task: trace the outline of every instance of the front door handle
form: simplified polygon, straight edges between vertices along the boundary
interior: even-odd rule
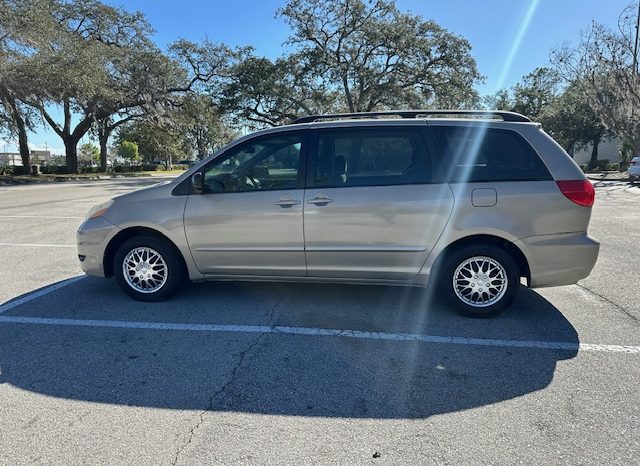
[[[278,205],[283,208],[291,207],[295,205],[300,204],[300,200],[295,200],[291,198],[281,198],[279,201],[275,202],[275,205]]]
[[[331,199],[325,195],[319,195],[307,201],[310,204],[321,206],[327,205],[329,203],[333,202],[333,199]]]

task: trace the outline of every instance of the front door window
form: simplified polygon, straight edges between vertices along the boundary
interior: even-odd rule
[[[232,149],[229,155],[225,154],[206,168],[204,172],[204,184],[205,192],[235,192],[281,190],[289,190],[298,188],[302,139],[299,135],[287,135],[283,136],[273,135],[240,146],[236,149]]]

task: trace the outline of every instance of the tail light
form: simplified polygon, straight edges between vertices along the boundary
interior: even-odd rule
[[[591,207],[594,203],[595,195],[595,191],[592,184],[587,180],[564,180],[556,182],[562,194],[576,204],[583,206]]]
[[[640,163],[640,162],[637,162],[632,160],[631,162],[630,160],[630,165],[632,166],[639,165]]]

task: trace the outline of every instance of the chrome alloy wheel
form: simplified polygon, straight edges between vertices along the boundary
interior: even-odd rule
[[[504,295],[507,290],[508,284],[507,274],[505,268],[498,262],[491,258],[483,256],[478,256],[465,259],[456,269],[453,275],[453,286],[456,296],[465,303],[473,307],[487,307],[499,301]]]
[[[166,282],[168,273],[168,267],[163,257],[156,250],[146,247],[137,247],[129,252],[125,257],[122,264],[123,275],[128,285],[137,291],[143,293],[153,293],[160,289]]]

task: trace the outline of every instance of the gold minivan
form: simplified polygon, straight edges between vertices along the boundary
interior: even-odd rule
[[[258,280],[356,283],[425,286],[433,275],[437,290],[466,315],[493,316],[510,305],[524,279],[530,288],[572,284],[589,275],[598,257],[599,243],[587,234],[595,191],[573,160],[538,124],[521,115],[508,112],[418,110],[304,117],[290,125],[258,131],[232,142],[170,182],[120,196],[92,209],[77,233],[78,253],[84,272],[101,277],[114,276],[123,290],[136,299],[151,301],[163,300],[178,290],[183,280]]]

